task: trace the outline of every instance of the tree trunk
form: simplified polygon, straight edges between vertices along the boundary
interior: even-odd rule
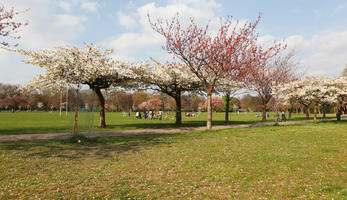
[[[316,102],[313,109],[314,109],[313,113],[314,111],[314,123],[317,123],[317,105]]]
[[[326,118],[326,105],[324,103],[322,107],[323,114],[323,118]]]
[[[74,114],[74,118],[73,127],[72,136],[75,137],[77,136],[77,130],[78,126],[77,128],[78,122],[78,105],[76,102],[74,112],[75,112]]]
[[[213,129],[212,128],[212,88],[209,88],[207,91],[207,124],[206,128],[209,130]]]
[[[342,109],[340,105],[336,107],[336,116],[338,122],[339,120],[340,122],[341,118]]]
[[[306,112],[306,119],[309,119],[309,116],[310,110],[308,106],[304,108],[307,110],[305,110]]]
[[[59,110],[59,114],[61,117],[62,113],[62,101],[63,95],[62,90],[60,94],[60,99]]]
[[[274,106],[274,114],[275,112],[274,116],[275,114],[275,120],[274,118],[275,122],[275,125],[278,125],[279,119],[279,113],[278,109],[277,102],[275,99]]]
[[[98,97],[99,101],[99,127],[102,128],[106,128],[105,113],[105,100],[102,93],[101,94],[101,89],[99,88],[93,88],[94,91]]]
[[[67,117],[68,111],[68,88],[67,86],[66,97],[66,113],[65,113]]]
[[[266,109],[266,104],[263,104],[264,108],[263,106],[262,115],[262,121],[266,121],[266,111],[267,107]]]
[[[181,108],[182,107],[181,102],[181,92],[177,92],[179,93],[175,96],[176,108],[176,125],[178,125],[182,124]]]
[[[77,136],[78,126],[78,118],[79,102],[79,90],[77,87],[76,92],[76,100],[74,108],[74,116],[73,129],[72,133],[73,137],[76,137]]]
[[[294,108],[290,108],[289,110],[288,108],[288,114],[289,112],[288,119],[291,120],[292,111],[294,111],[292,109]]]
[[[226,100],[225,115],[225,122],[229,122],[229,110],[230,96],[228,93],[226,96]]]
[[[162,102],[161,107],[161,111],[165,111],[165,100],[163,94],[161,94],[161,98]]]

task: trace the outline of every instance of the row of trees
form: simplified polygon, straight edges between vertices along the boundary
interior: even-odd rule
[[[0,83],[0,110],[38,110],[47,111],[63,109],[72,110],[74,104],[77,100],[76,94],[74,90],[70,89],[66,91],[58,91],[60,92],[45,90],[28,92],[23,88],[17,85],[5,84]],[[105,108],[106,111],[139,111],[152,110],[175,111],[176,107],[175,100],[164,93],[158,92],[150,93],[143,91],[136,91],[132,93],[128,93],[123,91],[108,91],[105,95],[105,99],[106,103]],[[217,96],[212,98],[212,111],[225,112],[227,107],[231,108],[234,112],[239,111],[250,111],[261,112],[263,109],[261,98],[248,94],[238,98],[231,96],[228,107],[227,100],[227,96],[219,97]],[[193,112],[205,112],[207,109],[206,97],[194,93],[183,93],[181,97],[182,107],[182,111]],[[299,98],[290,98],[289,100],[283,99],[277,102],[279,109],[289,111],[289,118],[292,112],[305,112],[309,117],[309,113],[313,113],[314,105],[309,103],[301,104]],[[81,90],[79,100],[80,108],[92,109],[99,104],[94,93],[88,90]],[[320,104],[317,105],[319,114],[320,112],[325,116],[326,111],[333,112],[336,101],[330,97],[330,101],[322,99]],[[273,111],[276,102],[272,98],[266,106],[268,111]],[[287,97],[291,94],[288,92]]]
[[[53,110],[58,110],[62,105],[65,109],[67,105],[71,111],[71,105],[62,104],[62,99],[69,99],[70,103],[76,101],[76,96],[75,92],[71,89],[67,92],[63,93],[63,94],[59,92],[47,90],[41,90],[40,92],[34,91],[29,92],[24,88],[23,88],[18,85],[4,84],[0,83],[0,110],[46,110],[44,111]],[[87,93],[83,93],[84,97],[88,96]]]
[[[34,51],[19,49],[14,51],[31,57],[24,62],[45,68],[46,72],[30,82],[29,87],[42,88],[54,88],[58,91],[68,85],[79,90],[82,85],[87,85],[95,92],[99,101],[100,120],[99,127],[106,127],[105,116],[105,100],[101,90],[111,87],[146,88],[157,90],[170,96],[176,101],[176,123],[181,124],[181,96],[183,92],[196,91],[204,93],[207,97],[207,129],[211,129],[212,113],[212,94],[219,92],[226,94],[226,102],[230,101],[230,95],[239,88],[246,87],[250,89],[259,88],[256,84],[265,87],[266,91],[259,92],[265,112],[269,97],[269,85],[274,82],[281,83],[295,79],[289,57],[284,53],[285,45],[277,43],[270,47],[265,49],[259,44],[255,30],[260,18],[254,23],[247,23],[243,25],[234,25],[231,17],[222,22],[216,34],[209,33],[208,27],[199,27],[192,18],[188,27],[181,26],[178,14],[170,20],[153,22],[149,19],[152,28],[166,38],[166,44],[165,49],[180,61],[163,64],[153,60],[154,66],[144,62],[138,63],[128,63],[116,61],[109,57],[113,50],[103,50],[99,47],[86,44],[84,50],[77,47],[59,47],[53,50],[44,50]],[[277,56],[282,52],[283,56]]]
[[[17,85],[5,84],[0,83],[0,110],[40,110],[45,111],[58,110],[62,107],[62,110],[72,110],[74,104],[77,100],[76,92],[72,89],[60,91],[44,90],[33,90],[29,91]],[[135,91],[131,93],[128,93],[124,91],[115,91],[109,90],[104,94],[105,98],[105,111],[140,111],[151,110],[174,111],[176,110],[176,106],[175,99],[164,93],[154,91],[150,93],[143,91]],[[207,103],[205,97],[195,93],[183,93],[180,99],[182,111],[192,112],[205,111],[207,110]],[[233,97],[229,104],[235,111],[240,109],[245,110],[256,110],[259,106],[259,98],[249,95],[244,95],[241,99]],[[80,107],[88,109],[93,108],[99,104],[94,93],[89,90],[81,90],[78,99]],[[213,98],[212,103],[213,111],[225,111],[226,103],[225,97],[222,98],[217,96]]]
[[[333,80],[333,79],[318,77],[308,77],[292,82],[284,84],[278,85],[274,88],[272,93],[274,97],[281,98],[288,107],[292,108],[294,103],[298,103],[302,105],[305,109],[307,118],[309,117],[309,108],[313,106],[314,117],[314,121],[317,122],[317,110],[318,106],[322,106],[324,115],[325,117],[326,107],[332,105],[336,105],[336,110],[338,121],[340,118],[340,114],[347,111],[346,109],[347,89],[347,76],[343,76]]]
[[[157,90],[175,99],[176,115],[176,123],[181,124],[181,112],[182,106],[181,97],[184,92],[194,91],[199,92],[207,96],[207,129],[211,129],[212,115],[212,95],[219,93],[225,95],[226,107],[226,121],[228,115],[230,96],[236,91],[243,88],[256,92],[260,100],[263,111],[263,120],[266,120],[267,106],[272,98],[275,102],[285,93],[275,93],[273,88],[298,80],[297,63],[293,61],[293,53],[286,53],[286,45],[282,42],[274,44],[266,48],[260,44],[256,30],[260,17],[253,23],[240,24],[230,17],[221,20],[218,30],[210,30],[208,25],[200,26],[191,18],[188,26],[184,26],[179,19],[178,13],[171,19],[162,19],[154,20],[148,15],[149,23],[154,30],[166,38],[165,50],[175,58],[176,62],[163,64],[153,60],[154,67],[145,62],[133,63],[120,62],[109,57],[113,50],[103,50],[97,46],[86,44],[84,50],[77,47],[59,47],[53,50],[45,50],[33,51],[20,49],[12,50],[31,57],[24,62],[45,68],[45,73],[37,77],[28,85],[29,89],[37,88],[61,91],[67,86],[76,88],[77,99],[82,85],[87,85],[96,95],[99,102],[100,120],[99,127],[106,127],[105,116],[105,99],[102,90],[112,87],[135,88]],[[77,114],[78,103],[75,108]]]

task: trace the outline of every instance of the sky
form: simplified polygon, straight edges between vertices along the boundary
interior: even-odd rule
[[[294,49],[296,53],[296,58],[300,63],[299,68],[309,76],[322,76],[332,78],[338,77],[347,65],[347,1],[335,0],[245,0],[241,1],[235,0],[132,0],[29,0],[1,0],[0,4],[8,8],[13,7],[19,11],[30,9],[14,19],[20,21],[28,21],[29,25],[22,28],[20,32],[19,48],[34,50],[43,49],[51,49],[58,46],[75,45],[82,48],[84,43],[91,43],[116,50],[112,56],[116,59],[129,62],[148,61],[152,58],[164,62],[171,58],[162,47],[165,43],[165,39],[160,35],[152,30],[148,22],[147,13],[149,13],[152,19],[170,19],[178,11],[183,24],[187,24],[188,17],[193,17],[199,24],[204,25],[210,23],[212,29],[216,28],[220,17],[232,16],[234,20],[254,22],[261,13],[261,21],[257,28],[260,40],[265,44],[275,41],[283,41],[288,45],[288,49]],[[23,62],[27,57],[0,49],[0,82],[4,83],[25,85],[38,74],[44,72],[39,67],[26,64]]]

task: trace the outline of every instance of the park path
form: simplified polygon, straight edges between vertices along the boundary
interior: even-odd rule
[[[202,131],[206,130],[206,127],[184,127],[176,128],[154,129],[127,130],[112,131],[98,132],[82,132],[78,134],[84,135],[88,137],[101,137],[124,136],[144,135],[149,134],[169,134],[181,132],[198,131]],[[71,137],[71,133],[47,133],[43,134],[30,134],[14,135],[10,135],[0,136],[0,142],[8,141],[29,140],[55,139],[63,139]],[[265,122],[261,123],[244,124],[234,125],[225,125],[213,126],[212,130],[217,130],[233,128],[261,127],[268,126],[273,126],[276,122]],[[300,121],[295,121],[279,122],[279,125],[287,125],[309,123],[313,123],[313,120],[304,120]],[[336,121],[336,119],[323,119],[317,121],[321,122],[332,121]]]

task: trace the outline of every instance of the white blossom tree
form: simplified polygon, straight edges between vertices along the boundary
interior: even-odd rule
[[[142,63],[132,64],[116,61],[108,56],[114,51],[111,49],[103,50],[98,46],[90,45],[86,44],[84,49],[81,49],[75,46],[59,47],[53,50],[46,50],[46,49],[34,51],[20,49],[16,52],[32,57],[25,61],[26,63],[42,67],[46,70],[44,74],[35,79],[40,82],[39,86],[45,85],[47,87],[61,87],[67,84],[78,88],[82,85],[88,85],[97,95],[99,102],[99,111],[100,113],[99,128],[106,128],[105,113],[105,100],[101,90],[108,88],[113,85],[118,85],[123,83],[127,80],[134,78],[131,70],[129,70],[131,65],[142,65]]]
[[[274,90],[274,94],[279,96],[288,102],[290,100],[295,99],[301,104],[306,107],[307,115],[308,117],[309,107],[312,104],[314,111],[314,118],[315,124],[317,121],[317,109],[318,105],[321,105],[327,103],[336,103],[338,95],[341,94],[341,89],[337,87],[334,81],[328,78],[318,77],[306,77],[306,78],[292,82],[282,85],[277,86]]]
[[[153,60],[154,66],[146,65],[135,65],[131,68],[136,76],[136,80],[141,83],[147,88],[159,91],[166,94],[170,96],[175,100],[176,106],[176,124],[182,124],[181,111],[181,96],[183,92],[188,91],[194,91],[202,88],[200,80],[188,69],[179,65],[168,66],[157,61]]]
[[[339,93],[337,96],[338,105],[337,106],[337,111],[336,115],[338,120],[340,120],[340,116],[342,112],[347,112],[347,104],[345,99],[347,99],[347,76],[343,76],[334,80],[335,87],[339,89]]]

